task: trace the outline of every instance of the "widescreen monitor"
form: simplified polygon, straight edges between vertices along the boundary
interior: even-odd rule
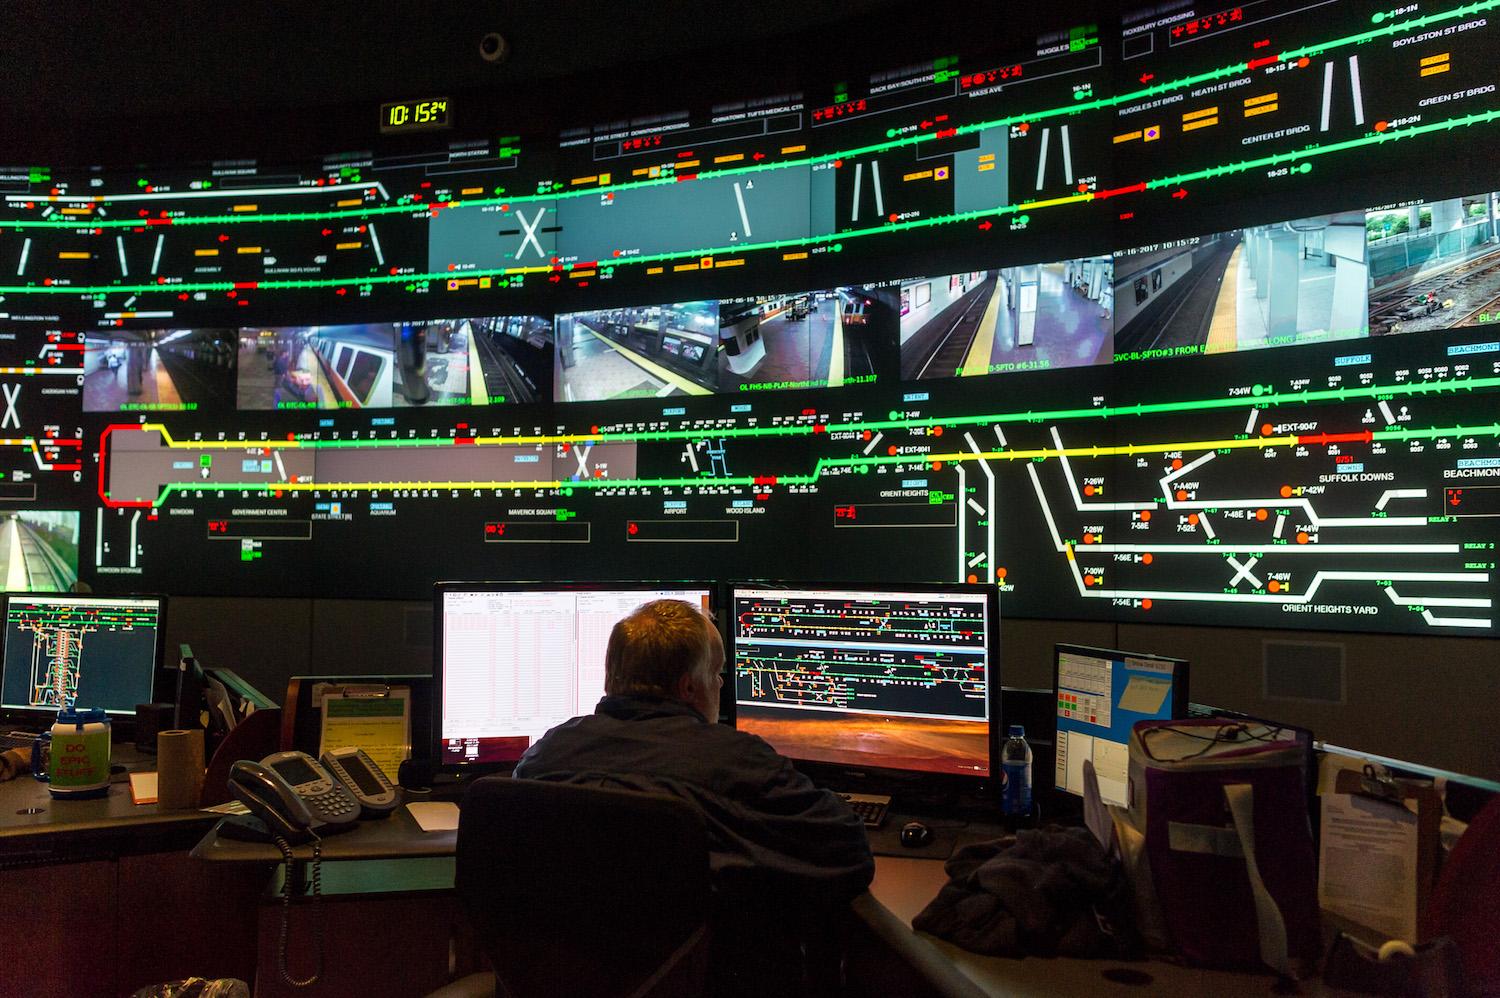
[[[158,596],[111,597],[64,595],[12,595],[7,598],[0,705],[9,712],[53,712],[67,706],[102,708],[113,716],[133,716],[138,703],[151,703],[160,660],[165,598]]]
[[[907,585],[877,588],[853,586],[780,586],[760,583],[733,586],[729,598],[730,653],[734,671],[736,727],[762,737],[781,753],[797,761],[883,771],[987,777],[991,771],[994,744],[991,724],[998,685],[999,613],[997,588],[984,585]]]
[[[1059,789],[1081,797],[1084,791],[1083,762],[1091,761],[1096,773],[1100,795],[1106,803],[1121,805],[1129,804],[1129,743],[1133,725],[1139,721],[1185,717],[1188,709],[1188,663],[1183,660],[1119,651],[1057,644],[1054,662],[1054,688],[1057,694],[1055,760],[1055,785]]]
[[[573,717],[591,712],[604,694],[604,660],[608,639],[615,624],[642,604],[658,599],[679,599],[711,613],[714,589],[711,585],[684,583],[514,584],[488,583],[439,583],[435,590],[436,759],[442,766],[513,763],[549,729]]]

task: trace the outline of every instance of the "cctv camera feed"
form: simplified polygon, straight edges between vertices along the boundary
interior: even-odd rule
[[[395,328],[392,324],[255,328],[240,330],[238,364],[238,408],[249,410],[384,408],[392,407]]]
[[[1367,307],[1369,262],[1364,212],[1345,212],[1247,228],[1115,254],[1115,344],[1121,360],[1201,353],[1219,353],[1358,338],[1368,333]]]
[[[907,281],[900,288],[900,350],[902,379],[917,380],[1111,363],[1114,351],[1112,307],[1113,295],[1112,260],[1104,256]]]
[[[76,511],[27,511],[0,514],[0,570],[3,574],[4,588],[6,592],[67,592],[78,578],[80,513]]]
[[[433,322],[397,323],[393,325],[396,362],[393,383],[393,401],[396,407],[467,405],[470,401],[471,333],[468,320],[440,320]]]
[[[559,402],[714,394],[719,390],[717,350],[719,334],[719,309],[716,301],[697,301],[663,305],[639,306],[566,314],[557,317],[555,394]]]
[[[1366,213],[1366,230],[1370,263],[1369,316],[1371,336],[1417,332],[1500,322],[1500,194],[1491,192],[1437,201],[1373,209]]]
[[[719,301],[719,391],[727,392],[766,389],[839,387],[846,384],[874,382],[884,347],[892,338],[895,317],[888,291],[869,286]]]
[[[803,761],[972,776],[988,774],[990,758],[987,686],[989,675],[989,610],[984,593],[958,591],[921,593],[740,588],[732,594],[736,727],[761,737],[788,757]]]
[[[187,411],[212,408],[233,408],[235,395],[235,333],[227,329],[169,329],[165,330],[120,330],[88,334],[84,352],[83,407],[89,412],[156,411]]]
[[[552,397],[553,355],[553,325],[551,317],[535,315],[476,318],[461,320],[460,332],[468,338],[470,385],[473,405],[548,402]]]

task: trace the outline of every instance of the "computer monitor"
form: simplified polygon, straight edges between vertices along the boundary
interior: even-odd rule
[[[991,726],[998,680],[999,590],[987,585],[813,586],[756,583],[731,586],[729,601],[730,654],[734,672],[736,727],[761,737],[792,760],[878,771],[988,777],[996,744]]]
[[[1129,804],[1129,742],[1133,725],[1138,721],[1186,717],[1188,706],[1188,661],[1120,651],[1068,645],[1055,646],[1054,687],[1057,695],[1055,759],[1055,785],[1059,789],[1081,797],[1083,793],[1083,762],[1092,760],[1102,800],[1113,805]]]
[[[7,599],[3,649],[3,677],[0,681],[0,706],[8,712],[53,712],[66,706],[97,707],[114,716],[133,716],[137,704],[152,702],[160,660],[166,598],[159,596],[105,597],[101,596],[13,594]]]
[[[679,583],[522,584],[481,583],[439,583],[435,590],[436,762],[445,767],[514,763],[545,731],[573,717],[591,712],[604,693],[604,664],[607,641],[615,624],[642,604],[658,599],[679,599],[712,612],[714,587],[707,584]]]

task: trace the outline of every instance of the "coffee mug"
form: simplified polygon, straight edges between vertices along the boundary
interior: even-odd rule
[[[111,722],[103,709],[69,707],[60,711],[52,728],[34,739],[32,751],[32,776],[38,780],[49,784],[49,791],[54,798],[81,798],[102,797],[108,794],[110,770]]]

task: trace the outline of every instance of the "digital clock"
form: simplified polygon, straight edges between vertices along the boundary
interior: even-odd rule
[[[404,132],[447,128],[452,124],[449,99],[429,99],[425,100],[392,102],[381,105],[380,129],[382,133]]]

